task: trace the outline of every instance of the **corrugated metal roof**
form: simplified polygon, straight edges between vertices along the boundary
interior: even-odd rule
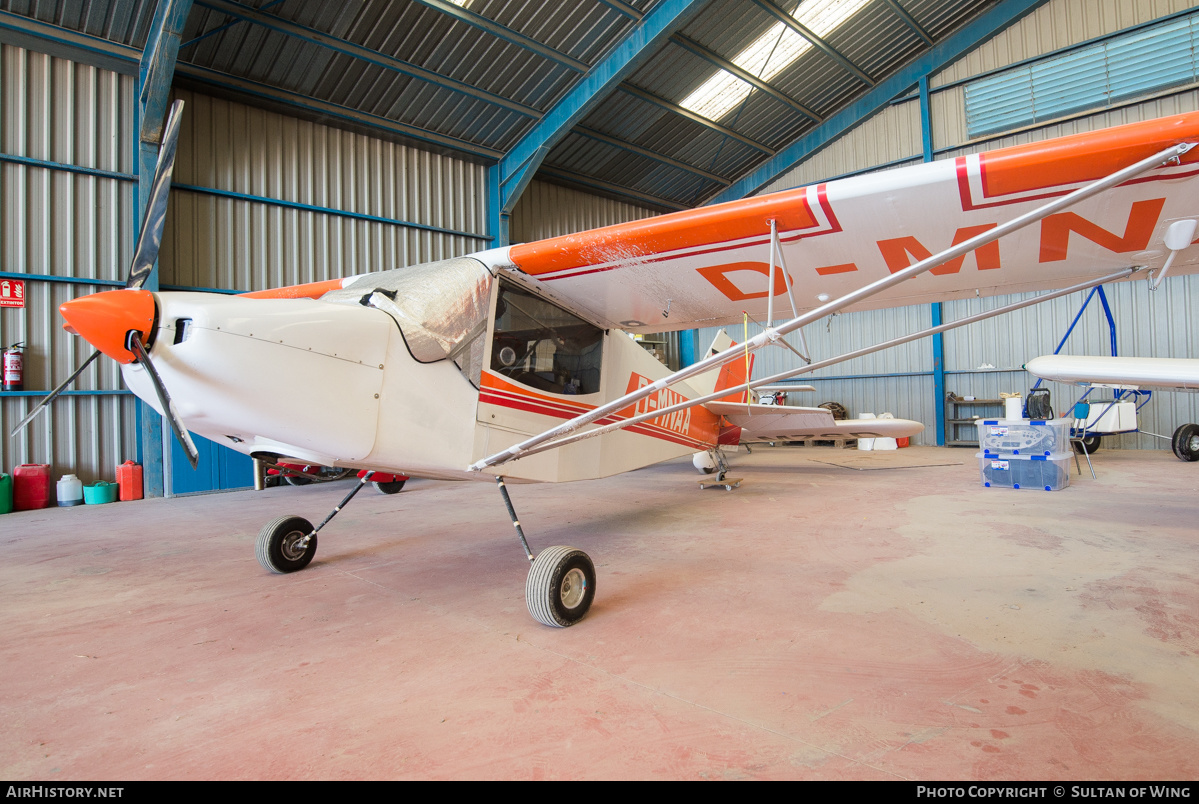
[[[469,0],[465,17],[435,0],[364,0],[345,4],[314,0],[195,0],[184,31],[179,61],[385,119],[496,152],[507,152],[637,25],[637,16],[653,10],[657,0],[638,0],[615,7],[599,0],[552,4],[536,0]],[[835,56],[813,46],[768,81],[784,99],[755,88],[712,126],[680,113],[676,105],[721,70],[712,60],[734,61],[745,48],[780,23],[758,0],[709,0],[672,41],[666,41],[618,88],[599,101],[579,125],[610,139],[578,133],[559,140],[545,161],[554,182],[572,182],[595,193],[597,180],[614,196],[624,187],[640,203],[656,197],[674,206],[700,203],[818,124],[794,105],[799,104],[821,119],[836,113],[870,87]],[[871,0],[823,40],[872,80],[882,80],[929,46],[885,0]],[[156,0],[0,0],[0,9],[135,48],[143,48]],[[936,41],[990,6],[973,0],[901,0],[903,9]],[[772,0],[783,14],[802,8],[797,0]],[[640,90],[663,100],[665,105],[631,94]]]

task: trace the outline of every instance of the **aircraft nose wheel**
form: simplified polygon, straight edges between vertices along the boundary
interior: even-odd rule
[[[538,622],[551,627],[568,627],[583,618],[589,609],[594,598],[596,579],[593,562],[585,552],[568,546],[556,546],[545,549],[537,556],[530,569],[526,584],[526,599],[529,612]]]
[[[256,556],[260,564],[272,573],[281,574],[298,571],[308,565],[316,552],[317,542],[311,522],[299,516],[282,516],[266,524],[259,533],[256,543]]]

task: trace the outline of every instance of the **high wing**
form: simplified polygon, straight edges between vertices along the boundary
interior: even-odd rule
[[[1185,391],[1199,391],[1199,359],[1119,357],[1079,356],[1055,355],[1034,358],[1026,364],[1026,370],[1040,378],[1072,384],[1122,388],[1136,388],[1149,387]]]
[[[775,221],[799,313],[819,306],[819,297],[836,298],[982,232],[1170,145],[1199,141],[1199,113],[1193,113],[862,176],[509,247],[505,261],[599,323],[636,332],[655,332],[742,322],[742,310],[760,318],[765,315],[770,261],[770,221]],[[1158,269],[1165,260],[1164,231],[1173,220],[1195,216],[1199,148],[1175,161],[1031,226],[848,308],[865,309],[1061,287],[1135,263]],[[1199,270],[1199,251],[1190,249],[1173,263],[1176,274]],[[786,281],[779,270],[773,291],[789,314]]]
[[[889,418],[835,420],[829,410],[822,408],[782,406],[725,402],[711,402],[704,405],[712,412],[722,415],[731,426],[741,428],[739,443],[784,441],[852,439],[861,438],[892,437],[898,438],[917,434],[924,429],[923,424],[915,421]]]

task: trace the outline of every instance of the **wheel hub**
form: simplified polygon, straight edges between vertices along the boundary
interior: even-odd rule
[[[572,609],[578,606],[585,596],[587,588],[585,575],[581,569],[575,568],[565,574],[560,587],[560,596],[562,604],[568,609]]]
[[[283,538],[280,548],[280,551],[285,559],[289,561],[295,561],[300,559],[306,550],[308,540],[304,537],[307,536],[299,531],[293,531]]]

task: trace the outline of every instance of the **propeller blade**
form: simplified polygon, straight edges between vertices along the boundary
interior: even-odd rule
[[[129,343],[132,350],[137,356],[137,361],[146,371],[152,382],[164,413],[167,417],[177,440],[187,455],[193,470],[198,467],[198,451],[191,438],[161,379],[153,365],[137,331],[132,331],[129,336]]]
[[[9,437],[14,437],[24,429],[29,423],[73,382],[101,353],[97,350],[92,353],[83,364],[78,367],[65,381],[58,386],[18,423],[12,431]]]
[[[139,236],[125,288],[140,289],[149,276],[158,257],[164,227],[181,117],[183,101],[177,99],[172,105],[165,125],[153,181],[148,196]]]

